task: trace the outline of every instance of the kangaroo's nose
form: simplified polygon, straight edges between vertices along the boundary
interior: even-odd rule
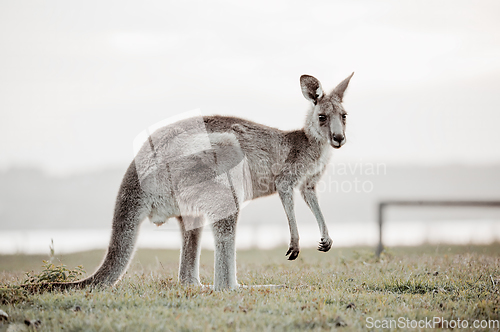
[[[341,143],[344,139],[344,135],[340,134],[336,134],[333,136],[333,140],[338,143]]]

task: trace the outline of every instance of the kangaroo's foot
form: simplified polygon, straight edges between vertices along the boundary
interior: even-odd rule
[[[298,241],[292,240],[290,243],[289,248],[285,256],[289,256],[288,259],[289,260],[295,260],[298,256],[300,252],[300,249]]]
[[[206,284],[201,284],[201,287],[204,289],[209,289],[217,291],[230,291],[237,290],[242,287],[242,285],[236,284],[236,286],[229,287],[227,288],[223,288],[217,287],[211,284],[205,285]]]
[[[224,289],[228,291],[234,290],[245,289],[256,288],[260,289],[261,288],[284,288],[287,286],[285,285],[276,285],[272,284],[262,285],[245,285],[238,284],[236,287],[228,289]],[[208,289],[215,290],[214,285],[207,285],[201,284],[202,289]]]
[[[243,289],[256,288],[284,288],[287,286],[285,285],[280,285],[268,284],[266,285],[239,285],[239,288]]]
[[[329,236],[327,237],[322,237],[318,247],[319,252],[320,251],[325,252],[329,251],[333,243],[333,241]]]
[[[182,280],[180,283],[181,285],[186,287],[189,286],[205,286],[197,279],[191,279],[187,280]]]

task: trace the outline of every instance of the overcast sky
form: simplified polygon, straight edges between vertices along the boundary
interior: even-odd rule
[[[300,92],[299,77],[303,74],[314,75],[328,91],[354,71],[354,76],[345,98],[348,120],[347,145],[334,152],[334,162],[381,162],[403,164],[500,163],[500,3],[496,1],[333,1],[318,2],[278,1],[213,2],[165,1],[3,1],[0,6],[0,170],[15,166],[37,166],[57,175],[107,167],[125,167],[132,158],[134,137],[149,126],[174,115],[199,108],[204,112],[239,116],[284,129],[301,128],[308,105]]]

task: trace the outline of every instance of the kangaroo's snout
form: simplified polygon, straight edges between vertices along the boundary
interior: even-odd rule
[[[331,143],[332,147],[336,148],[340,148],[341,146],[345,144],[346,139],[344,135],[342,134],[333,134],[332,136]]]

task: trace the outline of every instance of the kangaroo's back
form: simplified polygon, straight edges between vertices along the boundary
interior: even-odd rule
[[[274,180],[280,167],[285,161],[290,151],[290,147],[286,138],[285,132],[281,130],[239,118],[231,117],[214,116],[205,118],[205,123],[209,132],[228,132],[236,137],[248,163],[252,185],[252,198],[256,198],[269,195],[276,192]]]

